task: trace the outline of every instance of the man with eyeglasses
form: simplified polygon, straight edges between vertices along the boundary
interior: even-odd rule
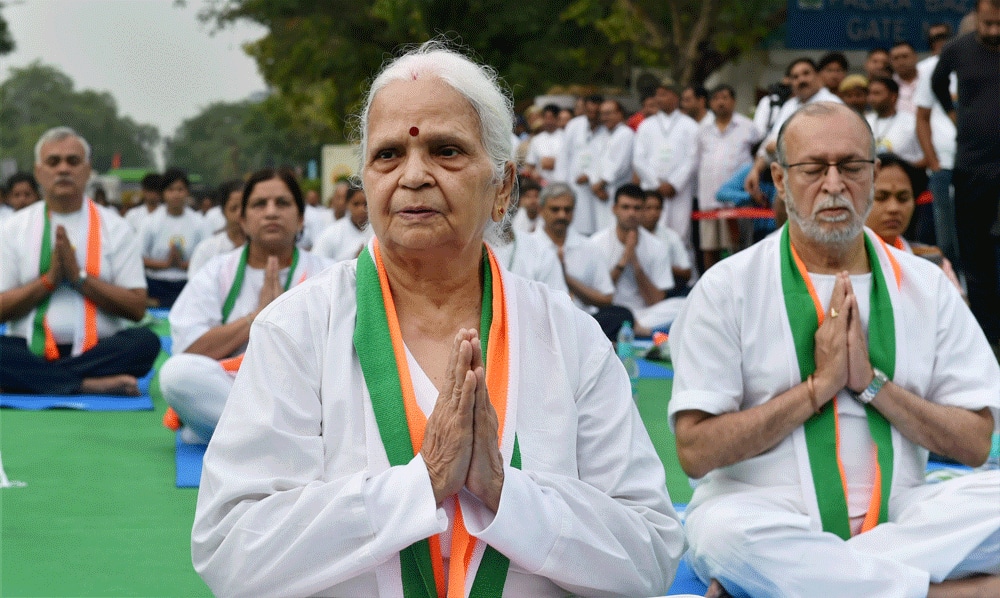
[[[1000,595],[1000,471],[979,472],[932,485],[924,484],[928,449],[975,467],[986,461],[1000,401],[1000,371],[983,334],[955,288],[934,264],[887,246],[863,224],[872,205],[876,163],[873,133],[861,116],[845,105],[815,102],[798,110],[779,131],[773,179],[786,199],[789,221],[777,234],[707,270],[694,289],[669,335],[676,377],[668,411],[682,467],[693,478],[701,478],[686,514],[692,568],[710,587],[709,595],[790,596],[881,596]]]
[[[147,328],[126,326],[144,317],[147,294],[138,242],[130,226],[115,212],[99,207],[83,193],[91,173],[89,144],[69,127],[56,127],[44,133],[35,147],[35,175],[43,190],[44,200],[29,206],[5,222],[0,233],[0,321],[8,324],[7,335],[0,338],[0,392],[57,395],[82,393],[97,394],[139,395],[137,379],[147,373],[160,349],[159,339]]]

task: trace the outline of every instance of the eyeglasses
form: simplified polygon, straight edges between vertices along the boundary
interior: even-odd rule
[[[43,161],[44,164],[55,169],[63,160],[68,164],[66,165],[73,167],[78,166],[83,163],[84,159],[81,155],[71,155],[65,156],[55,155],[51,155],[46,157]]]
[[[871,172],[876,160],[848,159],[835,162],[804,162],[792,164],[781,164],[784,168],[792,172],[804,181],[815,182],[828,175],[830,166],[835,167],[841,177],[855,181],[862,180]]]

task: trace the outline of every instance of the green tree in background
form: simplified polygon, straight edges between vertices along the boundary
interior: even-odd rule
[[[784,19],[785,0],[572,0],[535,0],[517,3],[500,0],[371,0],[365,3],[340,0],[214,0],[202,17],[221,27],[241,19],[267,26],[269,34],[246,47],[265,77],[296,115],[296,129],[318,142],[345,138],[344,116],[355,112],[367,81],[400,45],[421,42],[441,33],[472,49],[480,59],[496,68],[519,102],[557,86],[577,85],[628,89],[635,67],[666,68],[678,83],[701,82],[715,69],[756,45]]]
[[[14,50],[16,46],[9,30],[8,24],[0,13],[0,56],[8,54]],[[0,1],[0,10],[3,10],[4,4]]]
[[[294,122],[297,117],[285,106],[274,98],[269,98],[261,102],[245,101],[234,103],[213,103],[196,116],[184,121],[166,144],[166,164],[199,173],[206,184],[216,185],[228,179],[239,178],[252,171],[265,166],[304,166],[307,161],[319,157],[319,147],[306,136],[298,132]]]
[[[23,68],[13,68],[8,79],[0,85],[0,158],[15,158],[20,169],[30,170],[34,163],[34,146],[41,134],[51,127],[63,125],[71,127],[87,139],[92,148],[92,163],[96,171],[104,171],[112,167],[114,155],[120,155],[122,166],[137,167],[150,167],[154,165],[153,151],[160,138],[158,130],[152,125],[135,123],[131,118],[119,115],[115,101],[109,93],[89,90],[75,91],[72,79],[57,69],[37,62]]]

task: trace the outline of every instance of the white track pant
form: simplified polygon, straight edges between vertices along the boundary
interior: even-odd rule
[[[823,596],[834,597],[877,596],[881,598],[926,596],[929,583],[971,576],[978,573],[1000,574],[1000,470],[971,474],[942,483],[931,484],[900,492],[891,499],[889,522],[845,541],[833,534],[814,531],[804,509],[785,494],[763,490],[709,499],[687,514],[686,525],[691,549],[688,555],[692,568],[703,581],[718,579],[732,596],[775,597]]]
[[[178,354],[167,360],[161,368],[159,381],[161,391],[167,403],[174,408],[183,424],[207,442],[211,438],[234,382],[234,376],[224,370],[219,362],[206,356],[194,354]]]

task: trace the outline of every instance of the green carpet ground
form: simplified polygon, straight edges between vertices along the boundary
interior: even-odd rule
[[[173,435],[159,424],[165,407],[154,383],[154,412],[99,413],[67,411],[34,412],[0,409],[0,449],[8,477],[28,483],[25,488],[0,489],[0,596],[211,596],[210,592],[191,567],[189,541],[197,490],[174,488]],[[664,465],[672,501],[687,502],[692,491],[679,467],[665,416],[671,383],[663,380],[640,380],[638,406]]]

